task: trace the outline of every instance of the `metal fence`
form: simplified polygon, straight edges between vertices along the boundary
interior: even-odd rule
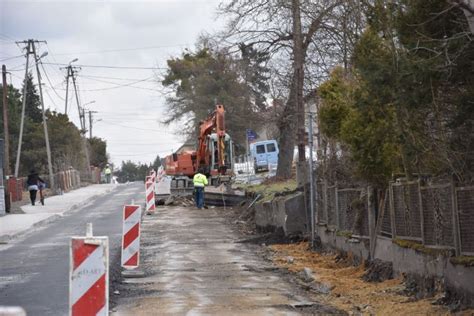
[[[362,237],[369,237],[368,205],[366,195],[366,189],[362,188],[340,188],[337,184],[333,185],[329,185],[325,183],[316,183],[316,208],[322,211],[317,213],[318,223],[328,225],[328,227],[343,231],[349,231]]]
[[[81,183],[81,177],[79,171],[72,169],[70,169],[65,171],[61,171],[54,174],[55,187],[53,191],[53,195],[57,193],[56,191],[66,192],[72,189],[79,188]],[[23,200],[23,194],[27,189],[26,181],[27,179],[26,177],[22,177],[16,178],[11,176],[7,181],[7,188],[8,192],[11,202],[15,202]],[[49,180],[49,176],[41,176],[45,181]]]
[[[330,185],[324,182],[317,182],[315,186],[316,194],[315,194],[317,214],[316,218],[317,224],[341,231],[345,231],[363,238],[375,235],[376,229],[378,235],[392,238],[418,241],[427,247],[450,249],[454,249],[457,255],[474,255],[474,187],[456,187],[451,183],[447,183],[431,185],[421,185],[420,181],[394,182],[390,184],[380,209],[369,210],[368,188],[361,187],[355,188],[342,188],[335,184]],[[375,225],[371,229],[369,215],[372,210]]]

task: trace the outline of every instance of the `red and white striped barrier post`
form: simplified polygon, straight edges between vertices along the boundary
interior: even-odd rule
[[[108,301],[109,295],[109,275],[108,268],[109,264],[108,249],[108,237],[104,236],[98,237],[92,235],[92,224],[88,223],[86,237],[72,237],[70,247],[70,282],[69,315],[73,316],[98,315],[108,315],[108,311],[109,305]]]
[[[156,172],[157,171],[153,170],[150,172],[151,180],[153,183],[156,181]]]
[[[123,228],[122,241],[121,262],[121,266],[125,268],[134,268],[138,267],[139,263],[140,235],[141,209],[140,205],[125,205],[123,209]]]
[[[156,208],[155,206],[155,202],[154,183],[151,181],[146,181],[145,185],[146,199],[146,210],[148,214],[150,214],[154,213]]]

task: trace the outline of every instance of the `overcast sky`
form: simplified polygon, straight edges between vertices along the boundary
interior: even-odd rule
[[[106,68],[102,66],[125,67],[161,68],[166,67],[166,60],[172,56],[178,56],[186,47],[193,48],[198,36],[203,32],[212,33],[222,28],[224,21],[216,18],[216,8],[220,0],[196,1],[169,0],[139,1],[10,1],[0,0],[0,63],[5,64],[12,75],[13,84],[19,88],[24,75],[25,57],[17,57],[23,53],[14,42],[28,39],[47,40],[47,45],[39,44],[39,56],[47,50],[48,54],[43,60],[45,70],[50,82],[43,74],[45,107],[64,113],[65,93],[65,71],[53,63],[66,64],[76,58],[80,59],[72,65],[82,66],[77,79],[81,104],[96,101],[85,108],[99,112],[94,114],[93,135],[106,139],[111,160],[118,166],[124,160],[152,162],[157,154],[164,156],[177,149],[184,140],[176,133],[180,125],[166,127],[159,123],[164,113],[164,98],[160,93],[161,87],[156,79],[163,69],[138,69]],[[69,117],[80,127],[77,106],[70,89],[68,107]]]

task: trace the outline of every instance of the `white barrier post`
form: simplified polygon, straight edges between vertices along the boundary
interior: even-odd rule
[[[92,235],[92,224],[87,224],[87,233],[85,237],[71,237],[70,250],[70,266],[69,315],[73,316],[86,315],[108,315],[109,301],[109,273],[108,268],[109,264],[108,243],[108,237],[104,236],[99,237]]]
[[[121,262],[121,266],[125,268],[137,268],[139,264],[140,235],[141,209],[139,205],[125,205],[123,209],[123,226],[122,241]]]

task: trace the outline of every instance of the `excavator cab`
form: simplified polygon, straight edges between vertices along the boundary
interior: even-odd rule
[[[219,185],[220,183],[229,182],[233,176],[232,172],[233,168],[233,143],[230,136],[227,133],[223,139],[224,151],[223,149],[224,159],[224,164],[219,167],[218,149],[219,143],[218,137],[216,133],[213,133],[208,136],[208,146],[210,157],[209,162],[210,160],[210,167],[209,174],[211,178],[211,185]]]

